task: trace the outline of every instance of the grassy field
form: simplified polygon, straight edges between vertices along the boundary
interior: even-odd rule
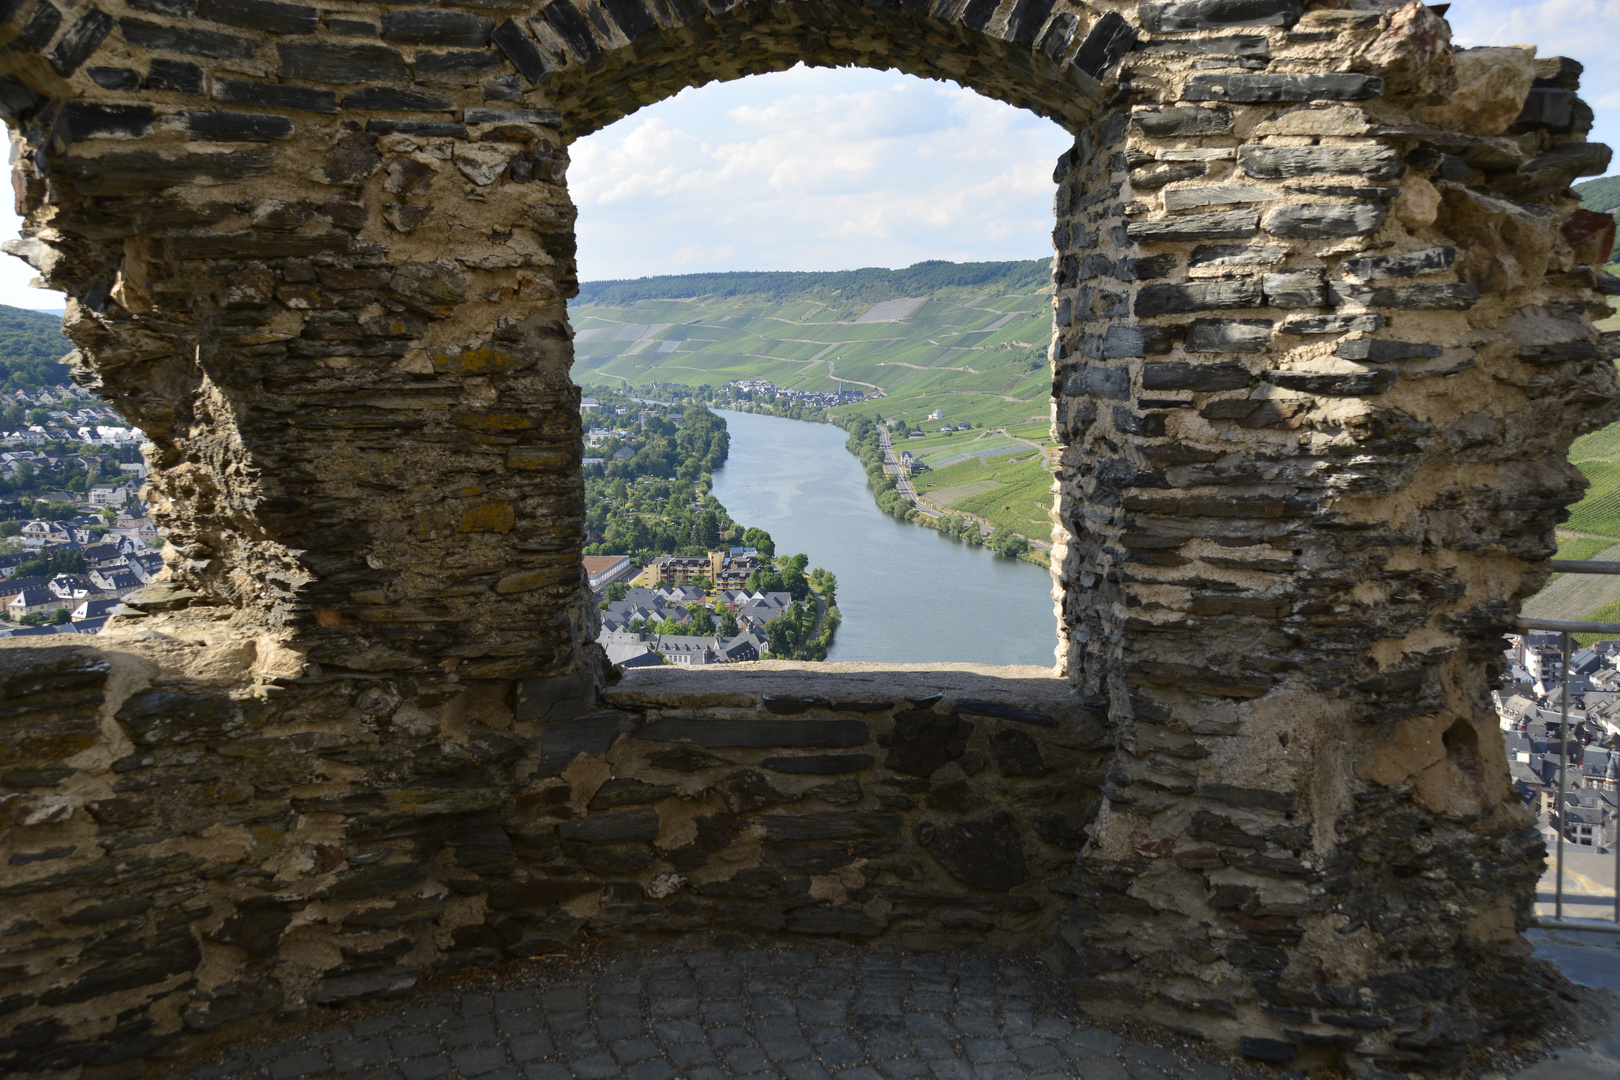
[[[1053,499],[1050,489],[1052,477],[1044,464],[1044,455],[1028,453],[984,459],[974,457],[940,469],[917,474],[913,482],[923,498],[938,506],[979,516],[995,526],[1004,526],[1026,537],[1047,540],[1051,530],[1049,514]]]
[[[656,381],[720,387],[736,379],[764,379],[782,387],[808,391],[883,390],[884,400],[845,408],[872,409],[935,429],[947,422],[1023,429],[1016,433],[1040,440],[1048,438],[1050,377],[1045,355],[1051,332],[1050,288],[1008,263],[1009,273],[985,285],[938,288],[921,297],[926,301],[898,321],[859,322],[876,304],[852,304],[823,290],[811,290],[808,296],[731,294],[612,303],[618,292],[585,287],[583,295],[604,297],[569,307],[576,335],[573,377],[581,386],[608,385],[632,388]],[[927,417],[937,409],[944,418],[930,425]]]

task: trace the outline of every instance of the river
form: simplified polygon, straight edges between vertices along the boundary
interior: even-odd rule
[[[846,432],[832,425],[721,410],[731,435],[728,461],[714,476],[713,492],[735,521],[770,532],[778,555],[806,552],[812,567],[823,566],[837,576],[837,603],[843,618],[828,660],[891,662],[967,662],[1052,666],[1057,639],[1048,570],[948,539],[929,529],[892,520],[877,508],[859,460],[845,449]]]

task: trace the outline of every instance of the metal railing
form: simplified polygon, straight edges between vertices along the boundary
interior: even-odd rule
[[[1557,818],[1557,835],[1555,861],[1554,915],[1550,920],[1539,916],[1533,920],[1533,925],[1542,929],[1582,930],[1620,933],[1620,819],[1616,823],[1616,839],[1608,848],[1615,857],[1614,919],[1612,923],[1590,919],[1567,919],[1563,914],[1564,902],[1567,776],[1569,753],[1569,683],[1572,633],[1613,634],[1620,638],[1620,623],[1583,622],[1544,620],[1520,617],[1515,622],[1520,631],[1556,632],[1560,634],[1562,659],[1561,682],[1560,751],[1558,777],[1558,793],[1555,807]],[[1620,575],[1620,562],[1553,560],[1550,568],[1559,573]],[[1605,830],[1600,813],[1594,852],[1604,843]]]

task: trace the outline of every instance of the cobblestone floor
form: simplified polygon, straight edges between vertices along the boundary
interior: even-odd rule
[[[572,967],[542,967],[520,987],[430,990],[390,1011],[375,1010],[351,1023],[229,1053],[203,1064],[193,1061],[172,1073],[176,1080],[338,1078],[345,1080],[619,1080],[907,1080],[912,1077],[945,1080],[1230,1080],[1228,1069],[1071,1022],[1038,965],[1024,961],[943,955],[771,950],[662,953]]]

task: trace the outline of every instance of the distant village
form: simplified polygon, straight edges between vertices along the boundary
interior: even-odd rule
[[[1566,842],[1598,853],[1613,852],[1620,833],[1620,641],[1600,641],[1571,653],[1568,683],[1569,725],[1563,801],[1559,801],[1559,771],[1564,739],[1561,635],[1547,631],[1508,636],[1507,658],[1510,666],[1501,689],[1492,692],[1507,745],[1507,757],[1513,785],[1537,814],[1540,826],[1550,845],[1561,828]]]
[[[766,380],[735,380],[727,385],[733,396],[749,400],[788,404],[808,408],[830,408],[885,397],[886,393],[881,388],[874,388],[870,393],[841,389],[835,392],[811,392],[779,387]]]
[[[75,385],[0,392],[0,446],[24,448],[54,442],[61,442],[120,448],[138,448],[145,440],[140,429],[131,427],[118,414],[87,391]]]
[[[612,662],[624,668],[661,665],[700,666],[757,660],[768,651],[766,625],[789,612],[794,600],[789,592],[749,592],[742,587],[751,576],[770,567],[754,548],[734,548],[702,557],[661,556],[640,568],[626,556],[588,556],[584,560],[590,587],[601,608],[601,632],[597,639]]]

